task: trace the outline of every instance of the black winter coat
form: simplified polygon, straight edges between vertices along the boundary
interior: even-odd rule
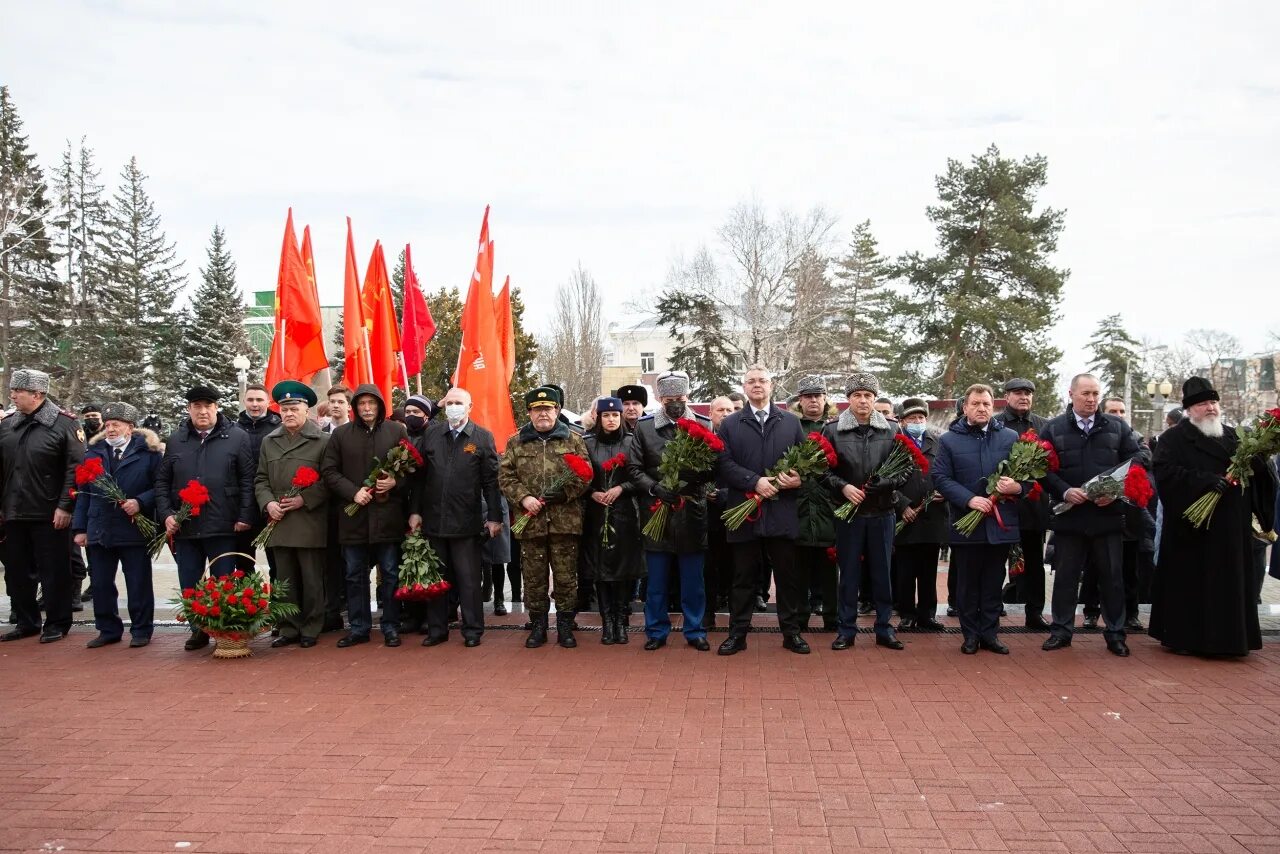
[[[1047,475],[1044,482],[1055,501],[1061,502],[1067,489],[1081,486],[1090,479],[1132,458],[1146,460],[1136,434],[1123,420],[1099,412],[1094,414],[1090,434],[1084,434],[1077,423],[1075,413],[1070,410],[1048,422],[1041,437],[1052,443],[1059,457],[1061,468]],[[1122,532],[1125,502],[1116,501],[1104,508],[1090,502],[1075,507],[1051,519],[1051,529],[1065,533],[1094,535]]]
[[[706,497],[707,488],[715,479],[715,468],[705,473],[691,473],[682,479],[687,482],[680,494],[686,499],[682,508],[669,513],[662,541],[655,541],[644,536],[643,548],[651,551],[682,554],[705,551],[707,543],[708,511]],[[651,508],[656,499],[651,491],[660,478],[659,467],[665,446],[677,433],[675,424],[664,417],[662,426],[657,426],[656,416],[645,416],[638,421],[634,432],[629,438],[629,473],[637,488],[637,499],[641,529],[652,516]],[[694,414],[697,421],[705,428],[710,429],[710,419]]]
[[[6,520],[52,522],[55,510],[73,511],[71,491],[75,488],[75,468],[83,461],[84,443],[81,428],[75,418],[62,412],[47,400],[30,416],[15,412],[0,422],[0,517]]]
[[[922,439],[920,450],[930,462],[930,474],[922,474],[917,470],[913,470],[907,481],[895,496],[896,511],[900,520],[906,507],[914,507],[921,512],[913,522],[904,525],[902,530],[895,538],[895,544],[940,544],[948,542],[949,513],[946,499],[931,500],[925,505],[920,505],[930,493],[936,491],[932,472],[940,440],[936,434],[927,432]]]
[[[1020,529],[1024,531],[1044,531],[1048,529],[1051,517],[1052,502],[1046,489],[1038,502],[1018,501],[1018,519]],[[1033,430],[1042,438],[1048,419],[1030,412],[1026,417],[1019,416],[1006,407],[1001,413],[997,414],[993,420],[998,420],[1006,427],[1021,435],[1028,430]]]
[[[502,523],[501,497],[498,487],[498,457],[494,438],[488,430],[468,420],[455,441],[447,422],[431,422],[417,443],[426,461],[425,467],[412,476],[412,508],[423,517],[423,531],[427,536],[449,538],[481,536],[485,521]],[[487,519],[482,513],[482,502],[487,511]]]
[[[255,420],[249,416],[248,411],[240,411],[236,423],[249,437],[251,458],[255,476],[260,457],[261,447],[265,438],[276,429],[281,426],[281,416],[276,412],[269,410],[262,418]],[[267,520],[256,505],[255,501],[255,526],[266,524]]]
[[[620,453],[627,454],[632,444],[623,430],[610,435],[588,431],[584,439],[593,469],[593,480],[582,500],[584,507],[583,535],[579,550],[579,560],[582,576],[606,583],[640,578],[645,574],[636,500],[637,488],[630,475],[629,464],[608,474],[603,470],[603,463]],[[613,486],[622,486],[622,494],[608,509],[591,498],[593,492],[605,492]],[[612,532],[608,546],[601,543],[601,531],[605,524],[606,509]]]
[[[757,482],[788,450],[805,441],[805,434],[798,417],[773,403],[763,426],[754,415],[750,405],[725,417],[720,426],[719,435],[727,447],[720,456],[717,471],[717,485],[727,490],[727,508],[731,508],[745,501],[747,492],[754,492]],[[761,501],[755,521],[746,521],[736,530],[726,530],[726,540],[730,543],[746,542],[759,537],[778,537],[796,539],[800,532],[798,510],[799,489],[780,491],[774,499]]]
[[[151,430],[135,429],[120,460],[116,461],[113,450],[102,434],[94,437],[86,451],[86,458],[95,457],[101,460],[104,471],[114,479],[126,496],[138,500],[140,507],[139,515],[153,518],[155,511],[155,482],[162,458],[159,439]],[[86,533],[89,544],[110,548],[147,545],[147,541],[127,514],[115,502],[103,497],[95,486],[78,491],[72,529],[76,533]]]
[[[247,435],[224,415],[220,414],[203,443],[188,419],[169,437],[156,479],[156,513],[162,527],[166,518],[177,513],[183,503],[178,493],[192,480],[199,480],[209,492],[209,501],[200,512],[183,523],[177,537],[195,539],[233,534],[236,522],[252,524],[256,517],[253,480],[256,464],[250,458],[250,445]]]
[[[851,484],[864,490],[875,471],[888,457],[893,449],[897,428],[880,414],[873,411],[868,425],[860,426],[851,411],[845,410],[836,422],[827,425],[824,432],[836,451],[838,462],[836,468],[829,471],[822,477],[838,507],[847,502],[841,492],[845,485]],[[858,515],[866,517],[892,514],[895,509],[894,492],[905,484],[909,473],[892,480],[876,491],[870,491],[858,509]]]
[[[379,403],[378,417],[371,429],[358,417],[333,431],[324,454],[321,472],[332,501],[338,502],[338,541],[344,545],[355,545],[402,542],[407,532],[407,517],[406,502],[410,495],[410,489],[403,478],[383,499],[375,498],[350,517],[341,509],[351,502],[373,467],[374,459],[385,460],[387,453],[408,436],[404,424],[386,419],[387,408],[376,385],[361,385],[356,390],[352,400],[366,394],[373,395]]]

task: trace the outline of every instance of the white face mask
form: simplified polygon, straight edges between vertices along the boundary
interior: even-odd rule
[[[130,440],[130,436],[126,435],[115,438],[105,437],[108,444],[114,449],[122,448],[128,444]]]
[[[450,424],[459,424],[466,416],[466,406],[462,404],[449,404],[444,407],[445,415]]]

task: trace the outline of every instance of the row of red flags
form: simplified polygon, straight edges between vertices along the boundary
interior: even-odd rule
[[[405,248],[404,298],[401,323],[397,323],[382,243],[376,242],[362,284],[358,276],[351,221],[348,217],[343,306],[345,364],[342,382],[350,389],[366,383],[377,385],[388,404],[396,387],[410,391],[408,378],[420,373],[426,349],[437,329],[413,269],[410,245]],[[508,389],[516,365],[509,276],[499,294],[493,295],[494,245],[490,237],[486,206],[475,265],[461,320],[462,341],[452,385],[468,390],[473,399],[472,420],[492,431],[500,453],[515,427]],[[291,208],[285,226],[275,303],[274,334],[264,384],[269,388],[279,381],[291,379],[309,383],[315,374],[328,368],[309,226],[304,228],[301,244],[296,240]]]

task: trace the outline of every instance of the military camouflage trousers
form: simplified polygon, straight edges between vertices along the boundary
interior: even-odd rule
[[[531,615],[548,613],[550,604],[549,589],[549,575],[553,582],[557,612],[574,613],[577,601],[578,543],[579,535],[544,534],[532,538],[520,540],[520,556],[524,606]]]

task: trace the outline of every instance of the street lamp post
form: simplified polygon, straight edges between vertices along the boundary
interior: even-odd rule
[[[1164,420],[1164,413],[1167,400],[1173,389],[1171,382],[1165,380],[1160,382],[1149,381],[1147,385],[1147,391],[1152,400],[1152,412],[1153,418],[1152,433],[1153,437],[1159,432]]]
[[[238,397],[240,405],[243,407],[244,398],[246,393],[248,370],[250,366],[250,361],[248,357],[244,355],[237,355],[233,360],[233,366],[236,370],[238,383]]]

